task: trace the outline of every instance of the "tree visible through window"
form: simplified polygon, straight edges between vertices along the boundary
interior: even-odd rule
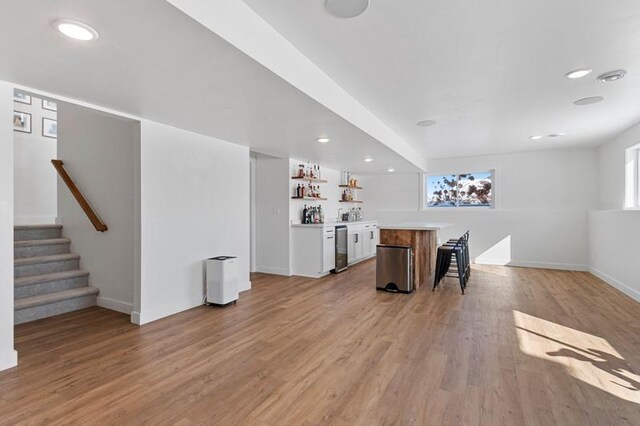
[[[493,207],[493,172],[489,171],[487,172],[471,173],[444,175],[430,175],[425,177],[425,203],[427,207]]]

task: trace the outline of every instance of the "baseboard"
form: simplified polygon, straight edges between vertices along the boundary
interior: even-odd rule
[[[16,350],[12,350],[4,353],[0,353],[0,371],[12,368],[17,366],[18,362],[18,354]]]
[[[589,272],[608,284],[635,300],[635,301],[640,302],[640,291],[634,289],[605,273],[593,267],[589,267]]]
[[[247,281],[245,282],[241,282],[239,286],[238,287],[239,292],[244,292],[250,290],[251,290],[252,286],[251,281]]]
[[[142,325],[164,318],[174,315],[199,306],[203,305],[203,300],[201,296],[196,299],[189,299],[174,301],[170,303],[150,309],[142,310],[142,312],[136,313],[136,324]]]
[[[512,261],[509,259],[487,258],[475,258],[474,260],[473,258],[473,263],[477,264],[486,265],[492,265],[503,266],[507,265]]]
[[[262,266],[257,266],[256,271],[256,272],[269,274],[287,276],[291,276],[291,274],[289,270],[284,268],[278,268]]]
[[[517,261],[505,259],[485,258],[476,258],[473,263],[479,264],[490,265],[507,266],[520,267],[542,269],[550,269],[574,271],[588,271],[589,269],[588,265],[578,264],[555,263],[547,262],[521,261]]]
[[[140,320],[140,316],[141,318],[140,312],[134,311],[132,311],[131,316],[131,323],[138,325],[141,325]]]
[[[132,304],[117,300],[101,296],[97,296],[97,305],[101,307],[119,312],[130,315],[133,310]]]

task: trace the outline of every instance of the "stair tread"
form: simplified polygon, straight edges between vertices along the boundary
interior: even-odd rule
[[[16,259],[14,261],[14,266],[18,266],[35,264],[56,262],[60,261],[80,259],[80,255],[71,253],[69,254],[62,254],[43,256],[32,257]]]
[[[32,240],[14,241],[14,247],[24,247],[44,245],[66,244],[71,242],[71,240],[67,238],[56,238],[54,239],[40,239]]]
[[[97,294],[99,293],[99,289],[88,286],[73,289],[36,296],[29,297],[15,300],[14,305],[14,310],[26,309],[31,307],[38,306],[70,299]]]
[[[79,269],[75,270],[59,272],[46,274],[27,276],[25,277],[15,278],[14,283],[15,286],[20,286],[37,284],[41,283],[85,276],[89,275],[88,271]]]
[[[23,230],[42,229],[62,229],[63,226],[58,224],[41,224],[39,225],[18,225],[14,226],[14,230]]]

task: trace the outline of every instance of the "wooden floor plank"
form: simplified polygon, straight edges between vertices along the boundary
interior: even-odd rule
[[[337,424],[354,425],[497,425],[640,425],[640,305],[587,273],[475,265],[466,295],[462,296],[454,280],[447,279],[435,293],[425,286],[410,296],[375,291],[375,260],[358,265],[341,274],[319,279],[254,274],[252,291],[243,293],[238,304],[227,308],[199,307],[141,327],[130,324],[127,316],[96,307],[15,327],[20,367],[0,373],[0,425],[29,424],[66,425],[72,424],[287,425]]]

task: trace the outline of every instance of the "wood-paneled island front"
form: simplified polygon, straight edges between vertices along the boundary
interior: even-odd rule
[[[435,268],[435,259],[437,248],[437,231],[452,225],[445,223],[414,222],[385,225],[379,225],[381,244],[412,246],[413,256],[413,275],[414,289],[416,290],[431,277]]]

